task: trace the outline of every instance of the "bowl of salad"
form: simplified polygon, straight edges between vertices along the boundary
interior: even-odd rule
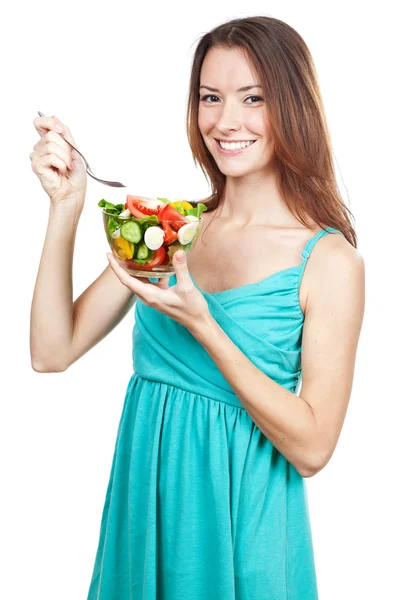
[[[206,204],[198,203],[191,203],[182,200],[172,202],[166,198],[148,198],[139,196],[127,195],[125,204],[113,204],[102,198],[98,204],[102,209],[103,223],[108,242],[113,254],[121,266],[132,276],[145,277],[168,277],[174,274],[172,259],[174,253],[178,250],[182,250],[188,253],[195,243],[202,225],[201,213],[207,210]]]

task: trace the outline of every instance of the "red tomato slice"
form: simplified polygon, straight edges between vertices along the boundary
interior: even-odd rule
[[[142,265],[132,260],[126,259],[124,261],[128,268],[147,271],[151,271],[155,267],[161,265],[165,259],[167,255],[166,249],[162,246],[155,251],[152,262]]]
[[[168,246],[169,245],[178,239],[178,234],[171,228],[170,224],[164,221],[160,221],[163,228],[165,234],[164,237],[164,244]]]
[[[132,214],[134,216],[137,218],[142,218],[146,216],[146,215],[136,208],[130,199],[130,196],[128,196],[127,199],[127,201],[125,205],[125,208],[128,208]]]
[[[168,225],[170,225],[177,232],[181,227],[189,222],[180,212],[170,205],[166,204],[163,209],[159,212],[158,217],[162,221],[169,221]]]
[[[137,213],[140,213],[140,218],[144,216],[153,215],[158,215],[161,210],[167,205],[167,203],[157,200],[150,198],[128,195],[127,196],[127,207],[134,216],[138,216]]]

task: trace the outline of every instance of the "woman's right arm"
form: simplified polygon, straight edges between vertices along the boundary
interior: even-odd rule
[[[38,372],[57,372],[64,371],[99,342],[119,324],[135,303],[136,297],[115,275],[110,266],[107,266],[97,279],[73,302],[72,264],[77,224],[76,216],[51,206],[47,231],[33,296],[31,311],[30,343],[31,361],[33,369]]]
[[[37,174],[44,189],[50,198],[49,220],[31,306],[30,339],[31,364],[36,372],[57,372],[64,371],[108,334],[123,318],[134,304],[136,297],[119,280],[108,265],[103,272],[73,303],[72,265],[76,233],[86,194],[86,170],[78,154],[56,133],[55,126],[59,121],[54,117],[41,117],[33,121],[41,137],[31,154],[32,170]],[[74,143],[68,128],[62,125],[64,137]]]

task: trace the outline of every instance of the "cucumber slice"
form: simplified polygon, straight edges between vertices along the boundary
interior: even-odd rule
[[[149,256],[149,249],[144,242],[142,242],[138,245],[137,249],[136,258],[138,258],[140,260],[146,260]]]
[[[120,229],[121,236],[128,241],[136,244],[140,241],[142,237],[142,233],[139,224],[131,220],[123,223]]]

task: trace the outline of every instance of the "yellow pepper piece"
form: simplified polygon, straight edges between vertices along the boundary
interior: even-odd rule
[[[189,210],[193,208],[193,207],[189,202],[185,201],[177,201],[172,203],[171,202],[171,206],[175,208],[179,212],[182,214],[184,214],[184,210]]]
[[[113,243],[113,247],[119,258],[123,259],[129,259],[133,258],[134,244],[126,240],[121,236],[114,239]]]

